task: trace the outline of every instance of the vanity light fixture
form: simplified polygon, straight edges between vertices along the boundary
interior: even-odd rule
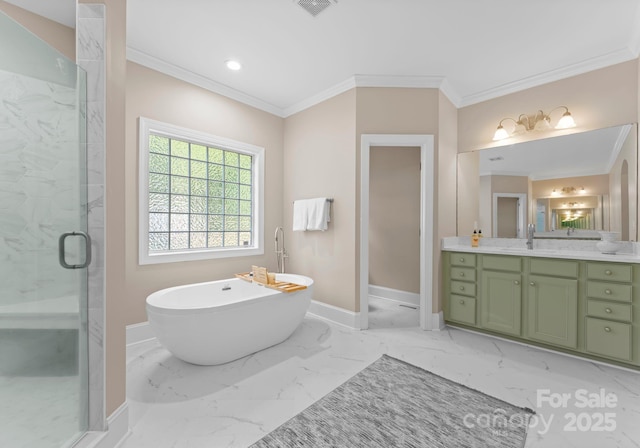
[[[494,141],[502,140],[510,137],[513,135],[534,130],[537,131],[543,131],[552,129],[551,120],[551,114],[557,110],[564,109],[565,111],[555,126],[555,129],[565,129],[577,126],[571,114],[566,106],[558,106],[546,114],[542,110],[538,110],[532,117],[525,114],[520,114],[517,120],[509,117],[504,118],[500,121],[493,138]],[[514,126],[510,133],[503,126],[503,122],[507,120],[514,121]]]

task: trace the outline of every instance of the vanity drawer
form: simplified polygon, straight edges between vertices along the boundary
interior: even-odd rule
[[[623,284],[592,281],[587,281],[587,296],[590,298],[596,298],[624,302],[632,302],[632,285]]]
[[[451,279],[453,280],[476,281],[476,272],[474,268],[458,267],[451,267]]]
[[[615,303],[589,299],[587,302],[587,314],[590,316],[629,322],[632,322],[632,307],[631,305]]]
[[[449,319],[455,321],[472,325],[476,325],[476,299],[475,299],[454,294],[451,294],[449,304]]]
[[[451,293],[456,294],[464,295],[474,297],[476,296],[476,284],[474,283],[465,282],[452,280],[451,283],[451,290],[450,288]]]
[[[575,261],[561,260],[538,258],[532,257],[530,261],[530,272],[533,274],[564,277],[577,278],[579,270],[578,268],[579,264]]]
[[[476,255],[467,253],[458,253],[452,252],[450,255],[450,263],[452,266],[475,267],[476,265]]]
[[[632,266],[618,263],[587,263],[587,278],[590,279],[611,281],[624,282],[632,282]]]
[[[482,267],[485,269],[506,271],[517,272],[521,272],[522,268],[522,258],[515,256],[489,255],[484,255],[482,259]]]
[[[586,318],[586,351],[590,353],[607,357],[628,361],[632,361],[631,345],[631,340],[632,328],[630,324],[621,323],[595,318]]]

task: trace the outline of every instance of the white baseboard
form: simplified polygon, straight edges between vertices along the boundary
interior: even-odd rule
[[[440,331],[444,329],[445,327],[444,316],[442,311],[441,311],[437,313],[432,313],[432,331]]]
[[[420,294],[375,285],[369,285],[368,290],[369,295],[410,305],[420,307]]]
[[[128,346],[139,343],[147,341],[155,338],[148,321],[139,323],[126,326],[126,345]]]
[[[128,409],[128,404],[125,402],[112,414],[107,419],[107,431],[88,431],[72,448],[116,448],[130,435]]]
[[[327,320],[347,327],[351,329],[360,329],[360,313],[354,312],[325,303],[312,300],[307,313],[312,316]]]

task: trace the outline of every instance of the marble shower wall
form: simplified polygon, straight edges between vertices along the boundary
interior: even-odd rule
[[[0,70],[0,186],[0,263],[2,299],[0,305],[27,305],[32,302],[64,297],[75,297],[81,280],[79,272],[62,269],[58,262],[58,236],[64,232],[84,229],[79,216],[84,201],[76,186],[83,181],[81,173],[84,157],[78,157],[77,101],[75,85],[71,87],[20,74]]]
[[[106,142],[105,119],[106,102],[105,83],[106,57],[105,50],[105,5],[78,3],[77,8],[76,39],[77,64],[87,72],[87,140],[88,226],[92,241],[93,261],[89,268],[88,303],[88,324],[89,338],[88,345],[89,367],[89,429],[96,431],[106,430],[105,407],[104,371],[105,285],[105,223],[104,195],[105,152]]]

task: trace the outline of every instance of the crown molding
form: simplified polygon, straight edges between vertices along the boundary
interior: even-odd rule
[[[284,109],[283,114],[285,118],[302,111],[356,87],[355,80],[353,76],[344,81],[335,85],[308,98],[292,105]]]
[[[320,103],[356,87],[395,88],[435,88],[439,89],[455,104],[460,98],[450,86],[443,76],[406,76],[384,75],[354,75],[346,80],[289,107],[284,110],[284,116],[287,117]]]
[[[460,108],[581,74],[631,60],[636,59],[640,53],[640,26],[635,31],[629,44],[626,48],[587,60],[499,86],[462,97],[444,76],[404,76],[382,75],[355,75],[329,88],[311,96],[284,109],[232,88],[144,53],[131,47],[127,47],[127,59],[131,61],[184,81],[272,114],[282,118],[288,117],[354,88],[359,87],[424,88],[437,88],[449,99],[456,108]]]
[[[622,126],[616,140],[606,167],[606,173],[610,173],[620,153],[630,131],[632,126],[630,123],[626,125]]]
[[[629,47],[623,49],[608,53],[604,55],[583,61],[554,70],[549,71],[536,75],[473,94],[462,97],[458,107],[462,107],[467,106],[538,86],[585,73],[634,59],[637,57]]]
[[[280,117],[284,117],[284,111],[280,108],[271,104],[215,81],[174,65],[135,49],[131,47],[127,47],[127,60],[136,63],[197,86],[256,108]]]

